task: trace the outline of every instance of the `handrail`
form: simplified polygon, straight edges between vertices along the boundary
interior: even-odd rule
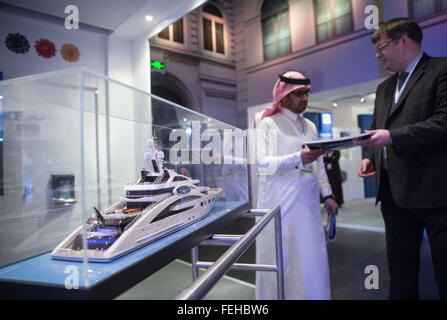
[[[283,272],[282,245],[281,218],[280,207],[278,205],[269,211],[263,210],[264,216],[239,240],[232,246],[201,276],[188,288],[181,292],[175,299],[178,300],[193,300],[202,299],[242,255],[248,248],[273,217],[275,218],[276,234],[275,242],[276,240],[277,270],[278,288],[278,299],[284,299]],[[256,215],[262,215],[261,210],[256,210]]]

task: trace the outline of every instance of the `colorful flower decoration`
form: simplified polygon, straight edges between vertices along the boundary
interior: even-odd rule
[[[52,42],[47,39],[41,39],[37,41],[36,40],[35,46],[34,44],[35,49],[39,56],[41,56],[44,58],[50,58],[56,55],[56,48],[53,42]]]
[[[9,33],[7,37],[6,38],[5,43],[7,47],[10,51],[14,52],[17,54],[22,53],[20,54],[24,54],[28,52],[30,48],[30,45],[28,39],[23,35],[19,33]]]
[[[60,50],[60,53],[64,60],[68,61],[69,62],[75,62],[79,60],[80,54],[79,50],[75,45],[69,44],[64,44]]]

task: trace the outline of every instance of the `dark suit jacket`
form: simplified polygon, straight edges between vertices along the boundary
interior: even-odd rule
[[[344,200],[342,186],[342,174],[339,162],[341,155],[339,150],[334,150],[331,155],[326,156],[328,157],[323,157],[325,168],[332,191],[335,197],[337,204],[340,205],[344,204]]]
[[[407,83],[398,103],[394,108],[392,114],[388,117],[397,81],[397,74],[393,75],[379,85],[377,89],[372,129],[389,129],[393,144],[387,148],[387,161],[388,173],[392,195],[396,204],[403,208],[424,208],[447,207],[447,58],[432,58],[424,54]],[[382,159],[382,148],[366,148],[365,158],[371,159],[375,165],[378,201],[380,201],[380,171]]]

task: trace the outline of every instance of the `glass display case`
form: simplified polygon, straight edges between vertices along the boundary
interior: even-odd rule
[[[117,274],[138,262],[176,244],[185,237],[199,231],[233,211],[248,203],[248,185],[245,138],[243,131],[143,91],[83,68],[76,68],[8,80],[0,82],[0,192],[0,282],[4,284],[27,283],[65,288],[89,288]],[[150,140],[159,152],[155,156],[164,164],[159,175],[175,172],[182,179],[200,180],[194,185],[222,189],[213,199],[214,204],[206,215],[153,241],[137,246],[107,262],[92,262],[86,250],[81,250],[80,259],[53,259],[51,252],[76,229],[80,228],[82,245],[89,245],[86,239],[89,231],[87,221],[100,218],[95,211],[102,212],[126,197],[125,187],[142,181],[142,168],[154,168],[154,160],[149,158],[151,146]],[[168,192],[184,193],[185,189],[172,191]]]

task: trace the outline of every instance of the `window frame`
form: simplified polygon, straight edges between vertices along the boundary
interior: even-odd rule
[[[158,33],[157,34],[154,38],[155,38],[157,43],[173,46],[181,48],[186,48],[187,37],[186,26],[186,16],[184,16],[168,26]],[[182,22],[182,26],[183,42],[180,42],[174,41],[174,24],[181,20]],[[169,31],[169,39],[164,38],[160,37],[160,33],[164,31],[164,30],[168,29]]]
[[[271,61],[280,57],[288,55],[292,52],[292,33],[290,25],[290,7],[288,4],[287,8],[277,10],[265,16],[262,15],[262,6],[261,9],[261,31],[263,43],[263,61]],[[287,18],[289,30],[289,51],[281,54],[279,54],[279,41],[278,34],[279,32],[277,16],[282,13],[287,11]],[[277,53],[274,57],[270,58],[266,58],[266,49],[264,31],[264,22],[273,17],[275,18],[275,26],[274,24],[275,31],[275,35],[276,53]],[[268,0],[263,0],[263,6],[265,1]]]
[[[214,56],[222,57],[226,57],[228,53],[227,37],[226,34],[227,26],[225,22],[225,16],[223,11],[217,6],[213,3],[210,3],[214,6],[220,11],[223,17],[222,18],[203,11],[203,8],[201,8],[201,17],[200,21],[201,33],[201,51],[210,54]],[[204,19],[211,21],[211,30],[212,50],[205,49],[205,42],[204,37],[205,39]],[[218,52],[217,47],[216,26],[215,28],[216,23],[222,24],[223,49],[224,53]]]
[[[331,21],[331,36],[323,40],[319,40],[318,35],[318,21],[317,23],[318,13],[317,0],[313,0],[314,17],[315,39],[317,44],[323,43],[329,41],[339,38],[343,37],[354,32],[354,20],[353,7],[352,0],[347,0],[349,1],[350,9],[350,30],[345,32],[341,34],[336,34],[335,31],[336,33],[335,17],[333,17],[335,6],[333,6],[333,3],[337,0],[328,0],[330,4],[331,18],[330,23]]]
[[[415,18],[414,11],[414,0],[408,0],[408,16],[417,21],[422,21],[436,17],[447,13],[447,7],[446,9],[442,9],[441,2],[443,0],[435,0],[437,5],[436,6],[435,12],[429,14],[418,18]],[[436,11],[436,10],[440,10],[441,11]]]

